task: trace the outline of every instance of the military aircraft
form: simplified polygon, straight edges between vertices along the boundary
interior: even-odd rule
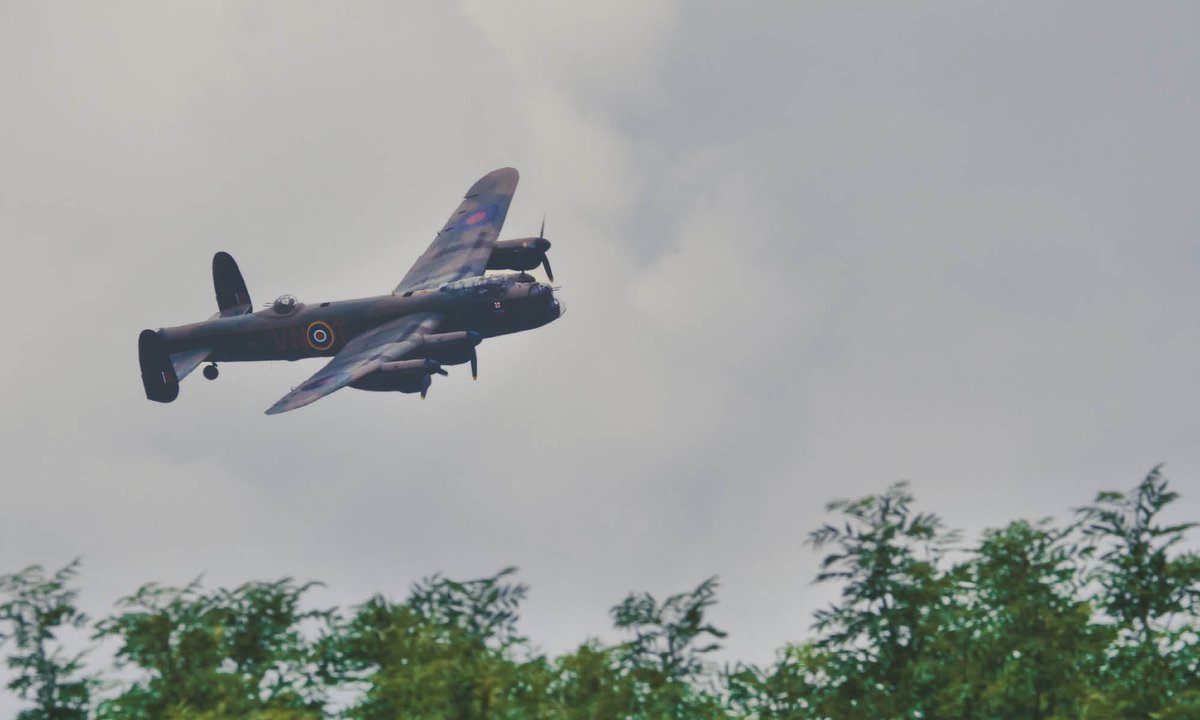
[[[520,176],[514,168],[503,168],[487,174],[470,187],[458,208],[390,295],[306,305],[287,294],[276,299],[268,308],[255,313],[246,284],[234,259],[224,251],[215,254],[212,266],[218,314],[198,323],[141,332],[138,345],[142,381],[147,399],[168,404],[178,397],[180,380],[206,361],[203,375],[210,380],[218,378],[218,363],[332,357],[328,364],[265,411],[269,415],[300,408],[344,387],[427,395],[433,374],[447,375],[443,366],[469,363],[473,378],[478,375],[476,346],[485,338],[537,328],[561,317],[565,310],[549,284],[539,282],[526,272],[541,265],[553,283],[543,225],[538,237],[499,241],[498,236]],[[519,270],[515,273],[485,274],[487,270]]]

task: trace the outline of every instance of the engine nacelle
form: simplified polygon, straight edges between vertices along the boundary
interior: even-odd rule
[[[350,384],[352,388],[368,391],[387,392],[418,393],[427,391],[431,381],[429,374],[423,373],[411,373],[407,374],[393,373],[389,374],[376,372],[368,375]]]
[[[431,374],[447,375],[438,361],[430,359],[418,359],[385,363],[377,370],[350,384],[352,388],[369,391],[387,391],[407,393],[426,393],[431,383]]]
[[[475,348],[482,340],[482,336],[472,330],[428,335],[424,336],[419,347],[415,352],[418,356],[435,360],[444,365],[457,365],[475,361]]]
[[[497,242],[487,264],[487,269],[527,271],[542,265],[546,266],[548,275],[552,278],[546,253],[551,245],[549,241],[541,237],[532,237]]]

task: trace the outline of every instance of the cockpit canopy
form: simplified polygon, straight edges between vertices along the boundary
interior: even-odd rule
[[[467,295],[497,295],[502,294],[512,282],[512,276],[502,275],[483,275],[441,284],[438,289],[440,292]]]
[[[296,298],[292,295],[288,294],[284,294],[275,299],[271,306],[274,313],[282,316],[291,314],[296,308],[298,303]]]

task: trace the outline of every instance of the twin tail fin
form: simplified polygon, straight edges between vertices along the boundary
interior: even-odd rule
[[[219,313],[222,317],[246,314],[252,312],[253,308],[250,296],[245,282],[237,264],[233,257],[228,253],[221,251],[214,255],[212,263],[213,279]]]

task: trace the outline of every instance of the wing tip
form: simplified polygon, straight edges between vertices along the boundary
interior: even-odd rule
[[[466,195],[470,196],[485,192],[502,193],[512,195],[519,181],[519,173],[514,167],[504,167],[492,171],[483,176],[471,186]]]
[[[304,397],[293,391],[279,400],[273,405],[265,411],[265,415],[275,415],[302,407],[313,402],[321,396],[313,397]]]

